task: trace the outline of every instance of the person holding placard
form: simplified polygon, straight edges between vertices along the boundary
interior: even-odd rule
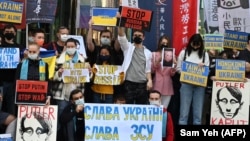
[[[168,48],[170,43],[169,44],[170,40],[167,36],[161,36],[158,42],[158,47],[156,51],[152,53],[152,67],[151,65],[152,74],[154,75],[153,80],[153,89],[160,91],[162,95],[161,102],[166,108],[168,107],[171,97],[174,93],[172,81],[172,78],[171,78],[175,73],[175,68],[169,67],[165,67],[161,64],[162,60],[162,51],[164,48]],[[176,64],[176,59],[174,59],[174,60]],[[172,64],[171,65],[172,67]]]
[[[19,56],[18,64],[20,60],[21,60],[23,51],[25,50],[24,46],[21,45],[16,42],[17,28],[12,24],[8,24],[4,26],[3,30],[3,34],[0,47],[1,49],[3,48],[11,50],[12,51],[5,51],[7,52],[2,51],[1,55],[3,56],[0,61],[2,65],[1,67],[0,72],[0,83],[4,84],[3,85],[3,96],[4,98],[2,110],[8,113],[15,115],[17,114],[16,107],[13,103],[14,103],[15,97],[15,86],[14,80],[15,82],[16,65],[14,68],[4,68],[4,66],[9,66],[7,65],[3,65],[4,64],[14,64],[14,60],[12,63],[10,58],[15,58],[15,56]],[[5,56],[10,56],[8,57],[3,57]],[[8,55],[13,55],[11,56]]]
[[[102,84],[95,84],[95,80],[94,83],[91,87],[91,88],[93,92],[93,102],[96,103],[113,103],[114,86],[106,83],[104,85],[101,81]],[[93,69],[94,77],[93,79],[95,79],[96,75],[95,75],[97,71],[99,71],[96,65],[100,66],[113,65],[114,65],[113,55],[112,57],[111,52],[110,46],[106,45],[103,45],[99,51],[96,63],[93,65]],[[107,77],[103,76],[102,79],[107,79],[105,78]],[[104,72],[104,76],[107,73]],[[105,71],[107,70],[103,70]],[[108,71],[108,68],[107,69]]]
[[[81,90],[82,90],[83,93],[85,90],[85,84],[83,83],[65,83],[64,84],[62,75],[64,71],[64,64],[70,64],[81,63],[83,64],[85,68],[89,68],[90,70],[90,67],[88,63],[86,63],[84,58],[78,51],[77,53],[77,48],[78,40],[77,40],[73,38],[70,38],[65,42],[66,50],[62,52],[62,53],[56,61],[57,65],[56,71],[52,83],[55,83],[51,86],[53,86],[51,90],[55,101],[58,106],[58,117],[60,117],[63,110],[70,102],[70,92],[75,89],[77,88]],[[58,131],[60,128],[60,124],[58,124]]]
[[[205,91],[205,87],[194,85],[195,84],[181,82],[180,95],[180,111],[179,124],[182,125],[187,125],[188,123],[188,119],[190,112],[190,108],[192,104],[193,121],[192,125],[201,125],[202,123],[202,112],[204,103]],[[209,66],[210,60],[209,62],[209,57],[207,52],[205,52],[203,41],[203,40],[200,34],[193,34],[189,40],[189,41],[185,50],[184,48],[180,53],[177,60],[178,60],[177,65],[177,71],[182,74],[182,63],[185,61],[193,63],[198,64],[199,67]]]
[[[23,60],[22,62],[18,64],[16,74],[16,80],[27,80],[44,81],[49,81],[49,75],[48,64],[42,60],[39,56],[40,52],[40,47],[38,44],[34,43],[30,43],[28,46],[28,53],[27,55],[28,57],[24,59]],[[47,99],[45,105],[50,105],[50,101],[52,96],[49,90],[50,86],[48,82]]]

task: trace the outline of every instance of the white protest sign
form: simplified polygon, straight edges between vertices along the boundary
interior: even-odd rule
[[[63,82],[66,83],[83,83],[88,82],[90,81],[89,70],[89,69],[85,67],[85,63],[64,63],[63,66],[64,70],[62,74]]]
[[[9,69],[13,68],[13,69],[17,67],[17,66],[20,61],[20,52],[19,48],[0,48],[0,69]]]
[[[162,141],[162,121],[163,107],[152,105],[145,105],[123,104],[124,105],[118,104],[95,104],[85,103],[84,107],[85,121],[85,141],[101,141],[106,140],[127,141],[140,140],[140,141],[144,140],[153,141]]]
[[[123,80],[121,76],[122,68],[121,66],[115,65],[95,65],[96,72],[95,75],[94,80],[94,84],[111,85],[120,85],[122,80]]]

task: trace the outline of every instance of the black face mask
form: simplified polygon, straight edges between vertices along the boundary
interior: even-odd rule
[[[168,48],[168,45],[161,45],[161,48]]]
[[[4,36],[7,40],[10,40],[14,38],[15,37],[14,33],[5,33]]]
[[[142,43],[142,39],[139,37],[137,36],[133,38],[133,42],[137,44],[138,44]]]
[[[193,52],[194,51],[198,51],[200,49],[198,48],[194,48],[192,47]]]
[[[107,55],[103,56],[105,55],[100,55],[99,57],[101,61],[108,61],[110,59],[110,55]]]

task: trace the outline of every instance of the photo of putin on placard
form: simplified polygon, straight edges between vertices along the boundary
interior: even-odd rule
[[[172,48],[164,48],[163,51],[163,56],[162,54],[163,58],[162,56],[163,60],[163,67],[173,67],[174,65],[174,60],[173,62],[174,58],[173,60],[174,54],[174,49]]]

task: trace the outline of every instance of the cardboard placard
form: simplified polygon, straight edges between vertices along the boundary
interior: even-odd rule
[[[46,81],[37,81],[21,80],[17,80],[16,83],[16,95],[15,100],[16,104],[40,104],[44,105],[46,101],[48,86],[48,82]]]

